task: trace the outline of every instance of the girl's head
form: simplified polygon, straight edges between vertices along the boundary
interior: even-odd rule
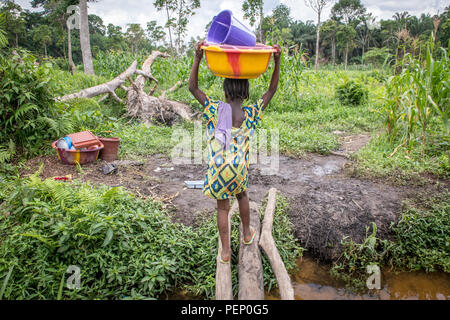
[[[226,100],[229,101],[241,100],[245,100],[249,98],[249,83],[248,79],[237,79],[225,78],[223,83],[223,87],[225,95]]]

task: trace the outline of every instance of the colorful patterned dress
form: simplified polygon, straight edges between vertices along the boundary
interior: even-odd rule
[[[214,132],[217,125],[219,100],[214,100],[207,96],[205,103],[205,107],[203,116],[206,120],[206,141],[208,152],[208,169],[205,178],[203,193],[207,196],[214,199],[227,199],[233,195],[239,194],[248,188],[248,173],[250,146],[250,138],[262,116],[263,100],[260,98],[256,104],[243,107],[245,117],[240,128],[232,128],[230,145],[228,150],[223,150],[222,144],[214,136]]]

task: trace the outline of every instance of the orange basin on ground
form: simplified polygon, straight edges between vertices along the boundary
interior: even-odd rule
[[[270,60],[271,54],[277,50],[272,47],[261,44],[251,47],[225,45],[211,44],[207,44],[201,47],[205,52],[207,65],[214,75],[225,78],[246,79],[253,79],[258,77],[266,71]]]

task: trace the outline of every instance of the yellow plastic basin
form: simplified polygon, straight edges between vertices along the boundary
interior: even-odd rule
[[[213,74],[220,77],[239,79],[253,79],[258,77],[266,71],[270,60],[271,54],[276,51],[274,48],[260,44],[253,47],[236,46],[212,44],[207,44],[201,47],[205,52],[207,65]]]

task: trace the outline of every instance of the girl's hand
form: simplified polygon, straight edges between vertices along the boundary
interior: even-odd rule
[[[274,60],[276,61],[280,61],[281,55],[282,53],[281,48],[279,44],[276,44],[272,47],[277,50],[276,51],[275,53],[274,51],[273,57],[274,55]]]
[[[201,46],[205,44],[205,42],[204,40],[199,42],[195,45],[195,57],[197,60],[201,60],[203,56],[203,49],[201,49]]]

